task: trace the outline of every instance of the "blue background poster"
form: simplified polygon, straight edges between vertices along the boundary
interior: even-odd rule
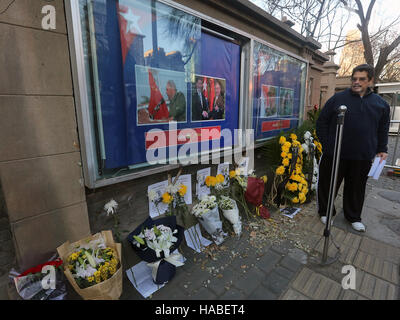
[[[152,123],[142,123],[138,116],[138,107],[144,108],[149,97],[141,92],[151,92],[143,86],[149,85],[147,77],[143,76],[144,72],[155,72],[167,78],[171,73],[186,99],[186,111],[184,120],[177,123],[177,129],[187,128],[218,127],[222,130],[226,128],[233,130],[238,128],[239,118],[240,46],[201,31],[199,19],[156,1],[156,7],[151,7],[151,0],[110,0],[106,1],[94,0],[93,10],[98,78],[105,155],[104,168],[109,169],[125,167],[146,162],[146,133],[152,129],[169,130],[168,121]],[[223,79],[225,88],[225,119],[191,122],[193,80],[199,75],[212,78]],[[155,76],[156,84],[165,101],[168,102],[165,80],[158,81]],[[187,29],[186,32],[168,33],[174,24]],[[221,147],[227,147],[221,141]],[[179,21],[173,18],[179,16]],[[197,147],[200,151],[200,142]],[[210,140],[209,149],[212,145]],[[153,50],[157,46],[157,51]]]

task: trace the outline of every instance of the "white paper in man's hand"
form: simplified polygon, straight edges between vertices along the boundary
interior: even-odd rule
[[[379,177],[386,163],[386,160],[382,160],[380,163],[381,157],[376,157],[374,161],[368,174],[369,177],[370,175],[373,179],[378,180]]]

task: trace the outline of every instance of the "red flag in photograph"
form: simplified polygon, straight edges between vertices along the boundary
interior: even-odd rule
[[[155,81],[151,71],[150,72],[150,69],[148,70],[149,74],[149,83],[151,91],[150,95],[150,99],[148,107],[149,114],[156,120],[168,119],[169,115],[169,112],[167,106],[163,97]]]
[[[138,35],[142,35],[142,28],[147,24],[151,24],[151,16],[140,10],[125,6],[118,3],[118,17],[120,29],[120,34],[121,44],[123,63],[125,63],[126,57],[135,39]]]
[[[210,81],[210,99],[209,110],[211,111],[213,110],[213,106],[214,102],[215,94],[214,79],[211,78]]]

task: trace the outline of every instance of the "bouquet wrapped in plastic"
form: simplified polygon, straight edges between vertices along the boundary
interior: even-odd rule
[[[183,239],[184,228],[176,224],[176,216],[168,216],[166,217],[154,220],[149,217],[132,232],[128,236],[128,240],[131,244],[133,249],[142,260],[148,262],[148,266],[152,269],[152,277],[155,284],[163,284],[174,278],[176,271],[176,267],[183,266],[182,255],[174,252],[180,245]]]
[[[192,208],[192,214],[197,217],[201,224],[205,229],[211,236],[213,240],[217,245],[221,244],[224,240],[224,238],[227,234],[223,231],[222,226],[222,222],[219,215],[218,204],[215,196],[207,196],[209,195],[203,197],[201,201]]]
[[[263,218],[268,219],[270,218],[270,214],[268,210],[262,203],[265,185],[265,181],[261,178],[253,177],[248,177],[247,182],[247,186],[245,194],[244,194],[246,201],[252,204],[256,207],[256,211],[257,215]]]
[[[225,196],[221,196],[221,200],[219,202],[219,206],[222,211],[224,217],[232,224],[233,228],[234,231],[236,235],[240,236],[242,229],[242,224],[241,219],[237,205],[235,200]]]
[[[102,232],[73,243],[67,242],[56,249],[64,261],[64,272],[68,280],[79,295],[86,300],[114,300],[118,299],[122,293],[122,270],[121,243],[115,243],[111,231],[102,231]]]

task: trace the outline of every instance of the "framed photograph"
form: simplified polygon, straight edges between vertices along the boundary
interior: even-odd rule
[[[291,115],[293,114],[294,98],[294,90],[289,88],[282,88],[281,86],[280,91],[279,111],[279,115],[284,116]]]
[[[187,122],[187,84],[185,80],[185,73],[162,69],[152,68],[139,65],[135,65],[136,85],[137,109],[137,125],[144,125],[166,123],[171,121],[182,122]]]
[[[260,100],[260,117],[276,117],[278,114],[278,100],[279,96],[278,93],[279,89],[277,86],[263,85],[262,84],[262,88]]]
[[[196,75],[194,84],[192,82],[192,94],[191,117],[192,122],[200,121],[221,120],[225,120],[226,104],[226,80],[224,79],[200,75]]]

